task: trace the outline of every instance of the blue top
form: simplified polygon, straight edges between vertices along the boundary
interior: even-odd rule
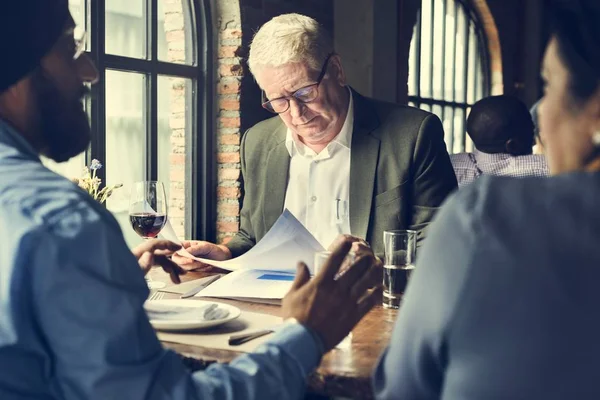
[[[26,141],[6,124],[0,122],[0,399],[129,399],[297,399],[303,396],[306,376],[320,363],[322,351],[312,334],[300,324],[289,324],[254,353],[242,356],[228,365],[213,365],[203,372],[189,374],[175,353],[163,349],[142,308],[149,293],[138,263],[126,245],[118,224],[110,214],[74,184],[44,167],[36,154]]]
[[[432,225],[409,285],[389,347],[382,357],[374,375],[374,385],[378,399],[478,399],[600,399],[600,173],[579,172],[551,178],[522,178],[484,177],[454,195],[442,209]]]

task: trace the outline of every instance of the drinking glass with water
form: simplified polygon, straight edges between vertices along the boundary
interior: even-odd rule
[[[411,273],[414,268],[414,263],[416,255],[416,250],[417,232],[410,230],[393,230],[389,231],[384,231],[384,263],[383,292],[383,307],[398,309],[404,293]]]

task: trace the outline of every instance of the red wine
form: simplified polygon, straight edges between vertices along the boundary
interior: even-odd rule
[[[145,238],[155,238],[163,228],[167,220],[167,216],[163,214],[147,213],[136,213],[129,215],[131,224],[135,232],[139,235]]]

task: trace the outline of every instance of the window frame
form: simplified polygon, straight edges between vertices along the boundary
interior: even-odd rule
[[[454,141],[457,136],[455,130],[454,122],[457,109],[462,111],[463,115],[462,128],[459,133],[460,147],[462,152],[466,150],[467,137],[466,132],[466,121],[468,112],[474,104],[468,102],[469,78],[470,29],[472,25],[478,41],[476,48],[480,57],[483,76],[479,77],[480,73],[479,68],[475,68],[475,94],[481,82],[481,88],[482,98],[491,95],[491,62],[487,37],[480,16],[468,0],[443,0],[443,12],[445,16],[449,8],[449,3],[454,1],[454,20],[458,21],[459,10],[461,7],[467,20],[464,27],[465,41],[465,50],[462,55],[465,67],[462,79],[464,83],[464,102],[456,100],[456,67],[452,73],[452,100],[446,99],[443,93],[441,99],[433,96],[434,77],[433,56],[435,49],[435,44],[439,41],[433,40],[429,43],[431,59],[430,65],[429,82],[432,93],[431,97],[422,97],[420,84],[422,60],[421,56],[423,23],[422,2],[430,1],[431,11],[430,37],[434,39],[435,31],[435,4],[436,0],[422,0],[421,5],[418,10],[417,18],[414,33],[413,42],[416,47],[416,62],[414,74],[412,74],[416,94],[408,93],[408,100],[409,104],[420,108],[424,103],[432,110],[434,106],[440,106],[442,110],[441,120],[445,121],[446,107],[451,108],[452,116],[452,131],[449,136],[450,141],[447,145],[451,154],[456,146]],[[442,30],[444,34],[442,46],[442,71],[445,70],[447,48],[446,44],[447,18],[444,17]],[[457,51],[457,43],[455,39],[451,50],[454,55],[453,60],[456,61],[460,55]],[[446,87],[445,73],[441,73],[442,90]],[[454,23],[454,36],[458,36],[458,22]],[[409,78],[412,64],[409,59]]]
[[[194,31],[191,36],[195,43],[195,66],[167,62],[158,60],[158,4],[158,0],[144,0],[144,17],[146,24],[147,58],[143,59],[106,53],[106,0],[84,0],[85,27],[90,37],[90,51],[86,51],[97,66],[99,81],[91,87],[91,94],[86,104],[91,118],[92,141],[85,155],[86,165],[90,164],[92,159],[107,160],[106,153],[106,71],[111,70],[145,75],[144,107],[146,138],[146,158],[145,175],[148,180],[158,180],[158,76],[182,78],[191,80],[192,93],[186,94],[191,100],[188,122],[190,126],[190,135],[186,135],[186,146],[191,152],[191,157],[186,163],[186,201],[192,202],[185,215],[186,221],[192,221],[186,228],[186,237],[212,241],[216,240],[216,154],[213,136],[214,129],[213,106],[213,68],[212,57],[213,51],[210,0],[183,0],[184,16]],[[99,178],[106,182],[106,167],[97,171]]]

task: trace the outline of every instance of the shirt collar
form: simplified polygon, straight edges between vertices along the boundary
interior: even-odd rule
[[[41,162],[39,155],[25,138],[17,132],[18,131],[8,123],[1,119],[0,120],[0,144],[4,144],[16,150],[22,155],[24,155],[33,160]]]
[[[354,122],[354,106],[352,93],[348,86],[349,100],[348,109],[344,123],[340,131],[328,146],[332,143],[336,143],[348,149],[351,149],[352,134]],[[295,151],[305,155],[305,150],[311,150],[298,140],[297,135],[294,135],[290,129],[287,129],[285,145],[291,157]]]
[[[493,163],[511,158],[513,156],[507,153],[495,153],[493,154],[480,151],[475,148],[473,151],[474,156],[479,164]]]

